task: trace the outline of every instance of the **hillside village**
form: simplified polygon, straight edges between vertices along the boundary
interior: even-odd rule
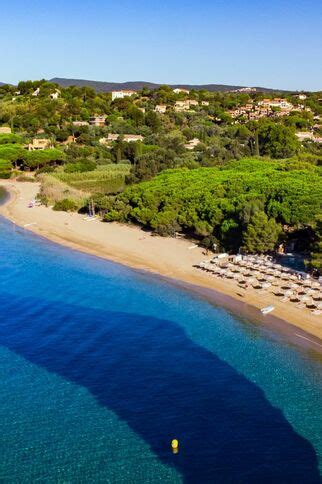
[[[322,143],[322,100],[315,94],[296,93],[281,97],[272,96],[268,98],[254,88],[245,88],[226,93],[212,93],[205,91],[192,91],[182,88],[171,88],[164,86],[154,91],[147,90],[137,91],[127,89],[98,94],[90,88],[65,88],[44,81],[23,83],[15,89],[11,86],[2,86],[0,93],[0,133],[8,134],[12,132],[21,134],[27,137],[26,147],[30,150],[43,150],[56,146],[64,146],[74,143],[78,146],[93,146],[98,145],[109,147],[118,142],[135,143],[140,142],[158,147],[157,137],[161,135],[175,137],[182,148],[191,151],[198,149],[199,157],[204,158],[200,153],[207,152],[215,138],[229,137],[240,142],[240,154],[253,154],[251,137],[257,122],[259,127],[270,121],[280,126],[291,128],[293,137],[303,143],[309,151],[315,150],[309,144]],[[269,154],[263,145],[255,154]],[[49,107],[47,116],[36,112]],[[34,117],[29,125],[25,120],[31,117],[34,112]],[[290,151],[290,155],[295,154],[295,149]],[[249,151],[244,149],[248,145]],[[71,94],[73,99],[69,100]]]

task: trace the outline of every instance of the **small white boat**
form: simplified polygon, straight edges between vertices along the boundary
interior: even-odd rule
[[[271,305],[266,307],[265,307],[261,309],[262,314],[266,315],[267,314],[273,311],[275,308],[275,307]]]

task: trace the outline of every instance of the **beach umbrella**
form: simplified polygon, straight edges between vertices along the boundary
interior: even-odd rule
[[[307,302],[306,301],[306,306],[311,309],[317,308],[317,303],[312,300],[312,297],[311,300]]]
[[[283,283],[282,287],[281,285],[282,289],[288,290],[286,289],[291,289],[291,285],[286,283]]]
[[[281,278],[283,280],[288,281],[289,280],[289,276],[286,274],[282,273]]]
[[[300,300],[299,296],[295,294],[296,295],[292,295],[290,298],[291,301],[294,302],[299,302]]]
[[[233,279],[234,275],[232,272],[226,272],[225,275],[226,278]]]
[[[248,272],[250,270],[248,268],[244,267],[242,267],[240,271],[240,272],[244,274]]]
[[[302,280],[297,279],[296,282],[297,285],[299,286],[303,286],[303,284]]]
[[[266,289],[270,287],[271,285],[271,283],[267,282],[266,282],[261,286],[265,289]]]
[[[256,278],[255,277],[251,277],[247,282],[250,284],[252,284],[258,282]]]
[[[313,292],[319,292],[321,288],[320,286],[314,286],[312,285],[310,290]]]
[[[292,283],[290,287],[293,289],[298,289],[298,287],[296,283]]]
[[[234,272],[232,277],[234,278],[232,279],[239,280],[240,275],[235,273]]]

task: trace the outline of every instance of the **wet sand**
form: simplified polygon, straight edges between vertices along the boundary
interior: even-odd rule
[[[247,318],[287,334],[294,342],[322,352],[322,316],[313,315],[307,308],[298,308],[291,302],[281,302],[278,297],[268,292],[259,292],[252,288],[246,291],[238,287],[235,281],[216,278],[193,267],[196,264],[207,258],[202,248],[196,246],[193,241],[155,236],[134,226],[96,221],[85,221],[83,215],[73,213],[57,212],[43,206],[28,208],[29,201],[35,198],[39,188],[38,183],[7,181],[2,180],[0,184],[10,193],[10,197],[0,208],[0,214],[22,227],[46,238],[74,249],[111,260],[146,272],[157,277],[163,276],[167,281],[180,286]],[[275,306],[275,312],[264,317],[258,309],[269,305]]]

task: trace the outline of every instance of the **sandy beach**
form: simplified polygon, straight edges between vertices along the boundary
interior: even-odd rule
[[[239,288],[235,282],[212,277],[192,267],[206,258],[204,250],[191,241],[154,236],[137,227],[112,223],[103,223],[99,221],[86,221],[84,215],[74,213],[58,212],[43,206],[28,207],[30,200],[34,199],[40,187],[35,183],[1,180],[0,184],[10,193],[10,198],[0,208],[0,214],[20,226],[57,243],[142,270],[166,277],[174,282],[180,281],[206,297],[212,290],[221,294],[223,304],[232,307],[236,301],[236,309],[245,315],[256,314],[259,320],[263,320],[259,309],[265,306],[275,305],[274,318],[266,316],[267,325],[275,318],[289,323],[293,337],[304,342],[305,338],[312,341],[318,351],[322,349],[322,316],[313,315],[307,308],[299,308],[289,302],[281,302],[278,297],[268,292],[259,292],[252,288],[245,290]]]

